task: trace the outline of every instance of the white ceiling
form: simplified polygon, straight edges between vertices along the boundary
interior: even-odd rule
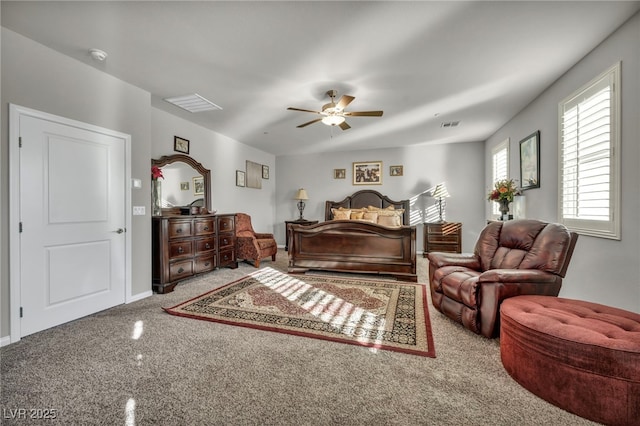
[[[336,2],[332,1],[266,2],[228,1],[58,2],[2,1],[1,25],[150,92],[154,106],[187,119],[256,148],[279,155],[394,147],[417,144],[484,141],[639,9],[639,1],[496,1],[375,1]],[[295,127],[317,117],[312,114],[286,110],[288,106],[316,110],[329,101],[325,94],[330,89],[357,97],[346,110],[384,110],[383,117],[354,117],[347,120],[352,128],[346,131],[318,123],[299,129]],[[197,92],[224,110],[191,114],[167,103],[161,99]],[[87,50],[98,47],[109,54],[102,64],[91,59]],[[457,127],[442,128],[442,122],[461,121]]]

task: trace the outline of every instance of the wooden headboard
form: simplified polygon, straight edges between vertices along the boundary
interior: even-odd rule
[[[325,208],[325,221],[332,220],[332,208],[361,208],[369,206],[372,206],[380,208],[385,208],[392,205],[396,209],[404,209],[403,218],[403,225],[410,225],[410,200],[395,201],[380,193],[374,190],[361,190],[347,197],[343,200],[338,202],[334,201],[326,201]]]

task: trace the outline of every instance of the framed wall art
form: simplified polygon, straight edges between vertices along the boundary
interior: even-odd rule
[[[382,185],[382,161],[370,161],[368,162],[353,162],[353,185]]]
[[[346,177],[346,169],[334,169],[333,173],[334,177],[334,179],[345,179]]]
[[[177,136],[174,136],[174,151],[183,153],[188,154],[189,154],[189,140],[184,139]]]
[[[397,165],[393,166],[390,166],[390,176],[394,177],[395,176],[403,176],[403,166],[401,165]]]
[[[236,170],[236,186],[243,187],[245,187],[245,172],[240,170]]]
[[[193,185],[194,195],[204,195],[204,179],[202,176],[192,177]]]
[[[246,187],[251,188],[262,189],[262,165],[248,160],[246,160]]]
[[[188,191],[189,189],[189,182],[187,181],[183,182],[180,182],[180,187],[181,191]]]
[[[540,149],[539,145],[540,141],[540,131],[536,131],[522,140],[520,142],[520,186],[522,190],[525,190],[540,187]]]

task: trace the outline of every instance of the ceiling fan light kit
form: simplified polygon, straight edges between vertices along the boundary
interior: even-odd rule
[[[321,115],[324,117],[315,119],[297,126],[299,128],[305,127],[311,124],[321,121],[323,124],[331,126],[340,126],[342,130],[346,130],[351,127],[346,122],[346,116],[363,116],[378,117],[383,115],[383,111],[360,111],[348,112],[344,109],[355,99],[353,96],[343,95],[336,105],[335,98],[337,95],[337,90],[328,90],[327,95],[331,98],[331,102],[324,105],[320,111],[310,110],[291,107],[287,108],[289,110],[307,112]]]

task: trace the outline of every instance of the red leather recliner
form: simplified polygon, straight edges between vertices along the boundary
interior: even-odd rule
[[[429,253],[429,278],[432,303],[436,309],[475,333],[491,338],[499,336],[499,311],[501,302],[506,298],[527,294],[558,296],[564,278],[576,243],[578,235],[568,230],[564,225],[526,219],[501,222],[492,222],[486,226],[479,236],[474,252],[461,254],[436,252]]]

